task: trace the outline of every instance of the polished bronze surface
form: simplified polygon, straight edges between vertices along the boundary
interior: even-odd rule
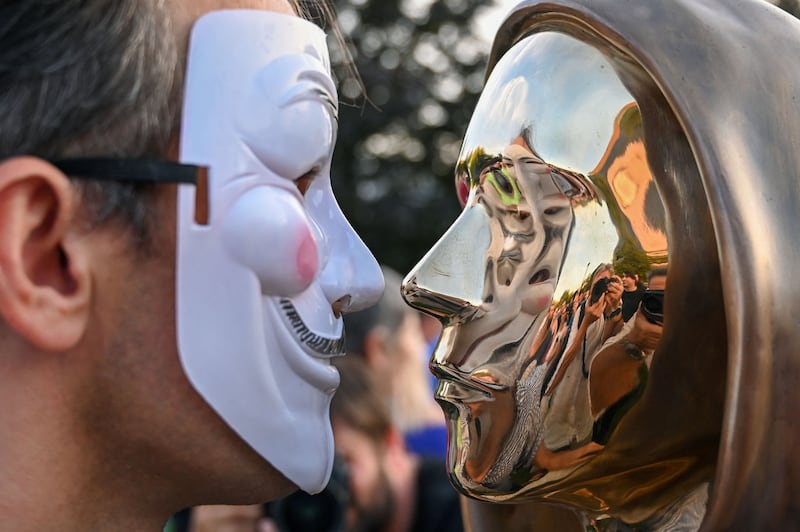
[[[588,522],[655,530],[704,529],[789,529],[800,525],[798,435],[793,408],[798,401],[800,299],[790,278],[800,253],[793,241],[800,232],[798,171],[800,159],[800,62],[785,59],[800,57],[800,28],[795,20],[760,1],[616,0],[524,1],[506,20],[495,39],[486,86],[467,132],[456,172],[456,189],[465,211],[407,277],[403,291],[410,304],[441,319],[445,328],[430,365],[440,381],[436,395],[449,420],[451,480],[465,494],[484,501],[518,503],[506,514],[537,516],[537,502],[555,502],[580,510]],[[652,266],[669,263],[669,290],[665,290],[663,329],[639,316],[620,333],[613,314],[619,296],[613,280],[594,303],[591,295],[599,280],[619,274],[602,266],[632,253],[646,255]],[[466,513],[475,530],[489,530],[503,512],[474,501]],[[630,328],[650,333],[648,344]]]
[[[447,413],[452,451],[449,456],[453,480],[463,492],[488,501],[520,500],[548,494],[548,488],[603,451],[609,435],[642,393],[653,357],[652,348],[637,359],[623,353],[621,361],[604,355],[603,344],[621,342],[614,338],[624,325],[618,311],[623,285],[612,264],[626,258],[655,266],[668,262],[665,211],[646,159],[640,110],[609,62],[597,49],[563,33],[548,32],[526,37],[505,54],[493,71],[468,128],[456,172],[456,189],[464,206],[463,214],[409,276],[403,288],[409,303],[440,318],[445,326],[430,367],[441,380],[435,395]],[[591,504],[603,512],[608,504],[590,494]],[[603,367],[596,375],[592,370],[597,354]]]

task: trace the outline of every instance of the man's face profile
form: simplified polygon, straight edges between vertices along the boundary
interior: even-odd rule
[[[344,353],[343,325],[339,314],[373,303],[380,292],[381,276],[376,263],[339,211],[330,186],[329,173],[337,126],[337,94],[330,76],[324,35],[317,27],[299,18],[253,11],[211,12],[196,22],[190,43],[180,158],[209,165],[209,223],[196,221],[197,192],[189,186],[179,191],[178,316],[179,351],[188,376],[200,393],[245,440],[299,485],[312,492],[323,488],[332,465],[333,443],[327,413],[330,396],[338,385],[338,373],[330,365],[330,358]],[[274,435],[291,424],[294,432],[275,439]],[[266,404],[281,405],[265,417],[262,412]]]
[[[2,450],[8,480],[36,479],[37,491],[63,510],[64,522],[88,523],[87,514],[126,515],[117,525],[135,529],[151,527],[179,508],[198,503],[255,503],[280,496],[299,486],[311,492],[324,487],[333,453],[327,407],[339,380],[328,359],[341,353],[341,313],[373,303],[383,287],[377,264],[344,219],[332,193],[328,174],[337,126],[337,99],[322,31],[297,17],[288,2],[151,2],[101,9],[88,2],[69,17],[48,17],[48,24],[64,24],[64,49],[30,45],[53,56],[30,66],[33,82],[20,75],[0,87],[45,99],[50,92],[33,90],[21,83],[59,86],[57,76],[76,68],[88,89],[75,82],[54,101],[36,101],[30,127],[0,160],[0,201],[17,209],[3,209],[3,283],[2,306],[5,378],[2,393],[7,411]],[[124,183],[113,172],[98,177],[65,174],[52,160],[150,161],[155,171],[173,159],[207,168],[207,180],[189,184]],[[25,143],[47,120],[61,122],[57,132],[71,138]],[[8,501],[21,515],[36,516],[22,498]],[[23,441],[15,433],[48,442],[43,448]],[[96,51],[79,38],[86,32],[92,33]],[[27,2],[29,8],[45,19],[46,8]],[[69,499],[92,501],[92,513]],[[81,119],[72,125],[68,110]]]

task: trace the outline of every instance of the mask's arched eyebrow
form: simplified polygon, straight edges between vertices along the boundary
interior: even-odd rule
[[[332,80],[322,73],[314,71],[308,71],[300,74],[299,79],[300,83],[290,89],[280,100],[279,105],[282,108],[304,100],[320,100],[327,105],[334,119],[338,123],[339,119],[337,102],[334,96],[335,92],[335,88]]]

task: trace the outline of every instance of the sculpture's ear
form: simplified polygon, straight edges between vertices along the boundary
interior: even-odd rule
[[[13,330],[27,341],[41,349],[49,351],[63,351],[75,345],[83,335],[88,316],[90,285],[88,281],[87,254],[82,241],[76,237],[72,223],[78,202],[77,193],[66,176],[48,162],[32,157],[15,157],[0,162],[0,314]]]

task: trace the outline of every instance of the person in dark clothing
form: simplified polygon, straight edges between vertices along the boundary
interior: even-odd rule
[[[605,342],[596,355],[591,366],[589,378],[589,388],[591,412],[595,420],[593,431],[593,441],[606,446],[609,438],[621,419],[639,400],[644,392],[649,375],[649,369],[654,352],[661,340],[663,322],[647,314],[645,310],[640,310],[634,314],[634,318],[623,326],[619,333]],[[648,272],[648,289],[653,293],[659,292],[663,294],[667,286],[667,267],[657,267]]]
[[[633,316],[638,308],[646,290],[644,286],[640,283],[638,274],[628,271],[624,271],[621,276],[623,286],[622,301],[622,318],[625,323]]]
[[[347,531],[401,532],[412,530],[416,532],[434,531],[459,532],[463,530],[458,492],[449,484],[444,461],[434,457],[421,458],[407,451],[401,434],[392,423],[387,409],[378,390],[379,384],[368,366],[359,357],[344,357],[333,362],[341,373],[341,385],[331,403],[331,416],[336,450],[348,466],[350,501],[345,518]]]

